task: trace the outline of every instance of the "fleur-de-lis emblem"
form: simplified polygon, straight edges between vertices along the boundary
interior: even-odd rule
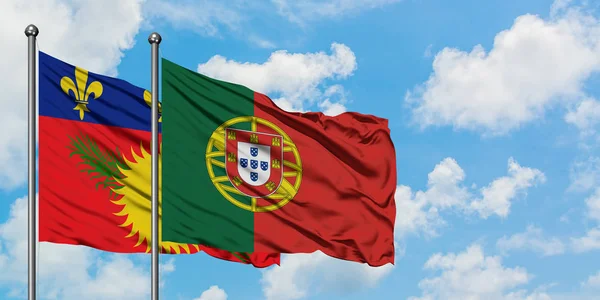
[[[145,89],[143,97],[147,105],[151,107],[152,100],[151,91],[150,93],[147,89],[146,91]],[[162,122],[162,106],[160,101],[159,100],[158,105],[159,117],[158,122]]]
[[[60,85],[64,93],[68,95],[72,92],[75,98],[76,105],[73,110],[79,111],[80,120],[83,120],[85,112],[90,112],[87,106],[89,103],[90,97],[93,93],[93,98],[97,99],[101,97],[103,91],[103,87],[101,83],[97,81],[94,81],[87,85],[88,77],[88,71],[79,67],[75,67],[75,83],[69,76],[65,76],[60,80]]]

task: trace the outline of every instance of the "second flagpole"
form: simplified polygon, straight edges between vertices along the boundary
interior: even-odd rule
[[[160,35],[155,32],[150,35],[148,39],[151,46],[151,115],[151,133],[151,186],[151,220],[152,224],[151,253],[151,278],[152,282],[151,286],[151,300],[159,300],[159,256],[160,252],[159,243],[159,233],[158,222],[159,218],[158,207],[158,176],[159,172],[158,167],[158,98],[159,94],[158,87],[158,57],[159,45],[162,39]]]
[[[28,141],[28,300],[36,300],[37,296],[36,283],[37,285],[37,224],[36,219],[37,215],[36,196],[36,114],[37,110],[36,99],[37,62],[36,57],[37,53],[36,44],[36,38],[39,32],[38,28],[32,24],[25,28],[25,34],[28,39],[28,134],[29,132]]]

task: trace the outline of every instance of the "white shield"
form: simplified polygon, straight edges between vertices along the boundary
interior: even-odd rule
[[[271,151],[270,146],[243,142],[238,142],[238,171],[242,180],[243,180],[250,185],[255,186],[260,186],[266,183],[270,176],[271,171],[270,164],[270,153]]]

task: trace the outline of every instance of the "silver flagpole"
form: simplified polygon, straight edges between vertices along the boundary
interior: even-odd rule
[[[148,40],[151,45],[151,93],[152,97],[151,110],[151,120],[152,124],[151,129],[152,133],[151,142],[151,155],[152,159],[151,166],[151,205],[152,237],[151,242],[152,254],[152,285],[151,300],[159,300],[159,255],[160,251],[159,244],[158,219],[159,217],[158,210],[158,124],[158,57],[159,45],[162,39],[158,33],[153,33],[149,36]]]
[[[28,141],[28,300],[36,300],[36,273],[37,269],[36,260],[37,226],[36,218],[37,214],[36,199],[36,105],[36,75],[37,71],[36,50],[36,38],[39,32],[38,28],[32,24],[25,28],[25,34],[28,39],[28,134],[29,132]]]

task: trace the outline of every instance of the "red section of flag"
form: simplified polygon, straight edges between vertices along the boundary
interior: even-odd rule
[[[396,187],[396,167],[395,150],[391,140],[387,120],[376,117],[354,113],[346,113],[333,117],[326,116],[321,113],[290,113],[282,111],[266,96],[255,92],[255,116],[268,120],[283,130],[291,139],[298,149],[302,162],[302,180],[297,194],[291,201],[281,208],[268,213],[255,213],[255,252],[310,253],[319,250],[330,256],[342,259],[367,263],[372,266],[379,266],[394,262],[394,225],[396,214],[394,195]],[[272,132],[268,127],[259,124],[257,131]],[[289,151],[283,159],[291,160]]]
[[[132,234],[132,224],[121,226],[126,223],[127,215],[122,215],[123,205],[115,202],[122,197],[114,194],[109,186],[116,184],[101,174],[111,168],[97,168],[98,172],[87,172],[97,166],[108,166],[114,158],[110,153],[116,153],[118,158],[124,157],[126,161],[134,162],[142,156],[141,146],[150,153],[150,132],[40,116],[39,121],[39,238],[41,242],[47,242],[87,246],[106,251],[124,253],[136,253],[148,251],[146,240],[138,245],[139,233]],[[199,249],[214,257],[231,261],[252,263],[255,267],[264,267],[279,263],[280,259],[279,254],[254,253],[247,256],[217,249],[200,246]],[[199,251],[192,245],[174,245],[170,252],[178,248],[181,253],[185,253],[184,249],[188,248],[191,254]],[[145,230],[144,234],[150,237],[150,231]],[[146,174],[149,183],[150,174]],[[133,210],[127,212],[141,213]],[[149,210],[142,213],[150,214]],[[150,228],[150,222],[145,227]],[[81,150],[81,146],[87,147]]]

